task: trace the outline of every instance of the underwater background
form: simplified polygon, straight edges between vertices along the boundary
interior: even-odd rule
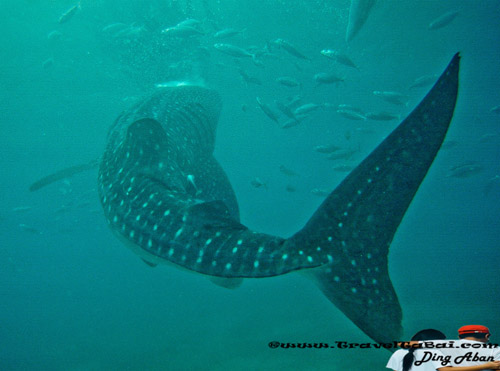
[[[108,129],[120,112],[168,81],[188,81],[214,88],[222,95],[224,107],[219,122],[215,155],[230,178],[239,202],[242,222],[253,230],[288,237],[302,227],[329,192],[405,117],[420,101],[457,51],[461,53],[460,89],[455,114],[445,142],[398,229],[390,249],[389,272],[402,307],[405,339],[424,328],[438,328],[454,339],[460,325],[481,324],[490,327],[493,342],[500,343],[500,232],[500,3],[495,0],[467,1],[440,1],[380,0],[374,3],[361,30],[346,42],[350,0],[92,0],[70,1],[5,0],[0,3],[0,168],[2,172],[0,222],[0,370],[337,370],[383,369],[391,353],[382,349],[270,349],[268,342],[299,343],[374,343],[326,299],[313,283],[297,273],[265,279],[248,279],[235,291],[215,286],[205,277],[163,265],[152,269],[119,242],[108,228],[97,197],[95,168],[29,193],[32,182],[59,170],[96,159],[103,153]],[[298,95],[302,104],[314,103],[319,106],[296,126],[282,128],[288,118],[276,108],[275,101],[290,102]],[[214,48],[215,43],[232,44],[260,58],[234,57]],[[191,35],[162,32],[187,19],[197,20]],[[347,155],[332,160],[316,146],[339,146]],[[352,60],[352,66],[319,53],[329,48]],[[379,97],[375,92],[400,92],[402,101],[396,104]],[[279,116],[277,124],[259,108],[257,96]],[[320,84],[318,73],[328,73],[344,81]],[[286,40],[303,58],[280,47],[277,39]],[[368,119],[370,111],[395,116],[384,120]],[[439,28],[431,24],[446,13],[450,19]],[[276,80],[288,76],[290,87]],[[230,28],[236,32],[219,35],[215,33]]]

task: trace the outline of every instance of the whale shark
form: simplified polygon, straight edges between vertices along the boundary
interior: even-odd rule
[[[288,238],[253,231],[240,222],[237,200],[227,176],[213,154],[216,141],[216,129],[222,105],[219,93],[205,87],[189,85],[161,88],[120,115],[109,130],[106,148],[99,164],[98,179],[98,192],[105,216],[113,232],[149,265],[167,263],[216,279],[239,282],[244,278],[263,278],[299,271],[314,281],[327,298],[374,341],[386,342],[398,339],[402,331],[402,310],[388,272],[388,257],[389,247],[404,215],[440,148],[452,118],[458,91],[459,56],[458,52],[433,87],[418,105],[326,198],[303,227]]]

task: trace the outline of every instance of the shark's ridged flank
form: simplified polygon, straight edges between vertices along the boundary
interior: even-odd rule
[[[221,105],[219,96],[211,90],[192,86],[165,88],[121,115],[111,129],[107,146],[99,169],[99,193],[106,216],[112,229],[151,264],[167,261],[196,272],[225,278],[274,276],[305,268],[315,268],[307,270],[328,298],[372,338],[378,341],[390,341],[398,338],[401,328],[401,309],[389,277],[387,263],[388,248],[403,216],[442,143],[452,116],[457,95],[459,58],[457,54],[431,91],[410,116],[351,173],[323,203],[303,229],[288,239],[251,231],[239,222],[238,209],[234,193],[223,170],[213,156],[216,127]]]

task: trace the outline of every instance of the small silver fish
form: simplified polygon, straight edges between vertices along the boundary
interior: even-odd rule
[[[447,177],[463,178],[467,178],[477,174],[481,172],[484,168],[479,164],[475,162],[468,162],[470,163],[459,164],[461,165],[452,166],[449,170],[449,174],[448,172]]]
[[[275,80],[282,85],[289,87],[294,87],[301,86],[300,82],[299,82],[295,79],[291,77],[286,77],[279,77]]]
[[[293,118],[285,122],[282,126],[283,129],[294,127],[300,124],[305,118],[309,117],[309,115],[301,114],[303,115],[296,115],[295,118]]]
[[[339,51],[329,49],[325,49],[320,52],[323,56],[332,59],[339,63],[352,68],[359,70],[358,66],[346,55],[339,52]]]
[[[380,112],[376,113],[370,112],[365,115],[367,119],[379,121],[389,121],[397,119],[401,119],[399,115],[393,114],[386,112]]]
[[[58,22],[60,24],[66,23],[68,21],[73,18],[73,17],[81,8],[80,1],[79,3],[75,5],[62,14],[59,19]]]
[[[53,41],[60,40],[62,36],[62,33],[56,30],[54,30],[47,34],[48,41],[49,40]]]
[[[310,58],[305,55],[301,52],[293,45],[286,41],[280,38],[274,41],[274,43],[285,50],[291,55],[296,57],[300,59],[310,60]]]
[[[500,114],[500,105],[498,105],[496,106],[491,108],[490,111],[491,112],[498,114]]]
[[[334,171],[339,172],[350,172],[353,168],[353,166],[344,164],[340,165],[338,165],[332,168]]]
[[[337,110],[336,112],[343,116],[343,117],[347,118],[351,120],[366,120],[366,117],[363,115],[359,113],[346,110]]]
[[[132,40],[137,39],[142,35],[145,30],[146,29],[142,26],[138,26],[132,25],[131,26],[127,26],[126,28],[119,30],[115,33],[112,36],[113,39],[117,39]]]
[[[324,107],[324,104],[307,103],[298,107],[294,110],[294,114],[297,115],[299,115],[309,113],[318,109]]]
[[[319,84],[337,84],[345,81],[344,78],[339,76],[332,73],[326,73],[322,72],[324,73],[318,73],[314,76],[314,80]]]
[[[245,81],[247,85],[252,84],[258,85],[262,85],[262,81],[256,77],[248,75],[248,73],[244,70],[240,68],[239,67],[238,71],[243,80]]]
[[[33,234],[40,235],[42,234],[42,232],[35,228],[30,226],[23,223],[19,224],[19,226],[21,229],[25,231]]]
[[[226,28],[219,31],[214,34],[214,38],[219,39],[224,39],[233,37],[239,34],[241,34],[247,29],[242,30],[238,30],[231,28]]]
[[[349,15],[347,28],[346,33],[346,41],[350,42],[363,26],[367,19],[376,0],[351,0],[350,5]]]
[[[262,100],[258,97],[256,97],[257,102],[262,111],[266,114],[269,118],[277,123],[279,123],[279,121],[278,117],[275,113],[268,105],[261,101]]]
[[[114,35],[118,32],[128,27],[128,25],[123,23],[117,22],[116,23],[112,23],[104,27],[103,28],[101,31],[102,33],[110,35]]]
[[[362,115],[365,115],[364,110],[361,109],[357,107],[347,104],[339,104],[336,108],[339,110],[346,110],[356,112]]]
[[[260,179],[261,178],[255,177],[250,183],[253,187],[258,188],[262,188],[260,187],[267,189],[267,184]]]
[[[196,28],[189,26],[181,26],[177,25],[177,26],[167,28],[161,31],[162,34],[165,34],[169,36],[181,37],[182,38],[187,37],[204,35],[205,33],[201,31]]]
[[[331,155],[327,156],[327,159],[332,160],[346,159],[350,159],[357,151],[350,149],[343,149],[345,150],[340,150],[330,154]]]
[[[316,152],[328,154],[332,153],[342,148],[335,145],[317,145],[319,146],[315,146],[314,149]]]
[[[43,69],[47,69],[51,68],[54,64],[54,60],[53,58],[49,58],[47,59],[42,63],[42,67]]]
[[[251,58],[255,58],[255,55],[239,47],[230,44],[220,43],[216,43],[215,45],[214,43],[214,48],[221,52],[234,57],[241,58],[249,57]]]
[[[485,196],[489,195],[492,190],[496,189],[500,190],[500,175],[495,175],[495,176],[489,179],[488,182],[484,185],[483,192]]]
[[[390,103],[397,105],[408,105],[409,97],[401,93],[394,91],[373,91],[374,95],[379,97]]]
[[[299,176],[299,174],[283,165],[280,165],[279,170],[280,168],[280,172],[287,176],[293,177],[298,176]]]
[[[441,145],[441,149],[447,149],[452,148],[458,145],[459,142],[455,140],[447,140]]]
[[[410,85],[408,89],[414,89],[424,87],[426,87],[430,85],[436,81],[438,77],[438,75],[424,75],[414,80],[414,82]]]
[[[486,133],[479,138],[479,142],[482,143],[486,143],[491,141],[499,137],[500,135],[500,133]]]
[[[275,104],[278,109],[287,116],[292,119],[296,120],[296,116],[290,107],[286,105],[279,101],[275,101]]]
[[[185,20],[178,23],[176,26],[183,27],[193,27],[198,26],[201,22],[198,20],[191,18],[189,18]]]
[[[288,107],[292,107],[298,104],[299,104],[302,99],[303,98],[299,95],[295,95],[297,96],[289,97],[286,99],[288,100],[286,104]]]
[[[17,206],[19,207],[15,207],[11,210],[14,212],[23,212],[30,211],[32,208],[32,206]]]
[[[428,30],[435,30],[443,27],[451,23],[456,17],[459,13],[458,11],[450,11],[433,20],[428,26]]]
[[[323,189],[313,188],[311,191],[312,194],[316,196],[324,197],[328,196],[330,192],[327,191]]]

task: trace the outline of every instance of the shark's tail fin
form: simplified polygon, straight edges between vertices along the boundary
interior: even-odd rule
[[[333,262],[310,272],[325,295],[368,335],[378,341],[389,341],[398,339],[401,331],[402,312],[388,273],[387,258],[390,244],[404,214],[435,157],[443,141],[452,117],[457,96],[458,86],[459,56],[458,52],[432,89],[423,100],[405,120],[332,192],[318,209],[303,229],[289,239],[286,243],[305,250],[320,249],[331,255]]]

